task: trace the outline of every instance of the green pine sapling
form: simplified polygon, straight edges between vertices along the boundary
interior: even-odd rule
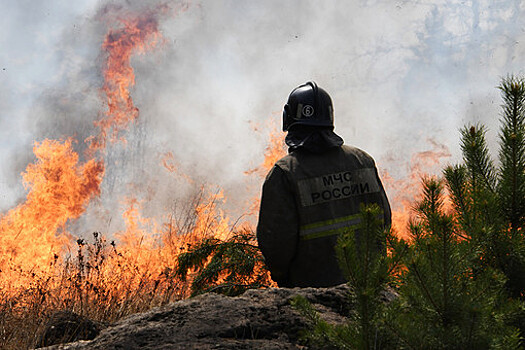
[[[269,275],[259,248],[254,244],[255,238],[253,231],[247,229],[234,233],[227,241],[216,238],[206,238],[189,247],[188,251],[181,253],[178,257],[178,265],[175,274],[184,281],[187,279],[188,273],[192,273],[191,288],[192,296],[212,291],[228,295],[238,295],[248,289],[265,287],[270,284]]]
[[[310,322],[312,326],[311,332],[307,333],[306,340],[314,346],[318,346],[322,348],[333,347],[341,349],[382,349],[395,348],[392,342],[392,337],[388,337],[383,322],[383,315],[385,311],[385,292],[389,283],[400,272],[402,256],[408,250],[405,242],[397,238],[388,228],[384,228],[381,220],[380,209],[377,205],[362,206],[361,213],[361,223],[356,227],[349,227],[347,232],[339,237],[336,249],[341,269],[347,280],[352,292],[349,296],[356,311],[348,316],[349,322],[342,325],[332,325],[321,319],[309,303],[302,297],[295,297],[293,304]]]

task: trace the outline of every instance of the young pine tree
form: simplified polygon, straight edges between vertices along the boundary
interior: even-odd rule
[[[217,238],[206,238],[189,247],[188,251],[181,253],[178,257],[178,265],[175,274],[184,281],[187,279],[188,273],[192,274],[191,287],[192,296],[212,291],[231,296],[241,294],[248,289],[266,287],[270,285],[269,274],[264,264],[264,260],[258,247],[254,244],[255,238],[253,231],[246,229],[236,233],[226,240],[221,240]]]
[[[443,206],[443,186],[440,181],[426,178],[423,182],[423,198],[416,206],[417,218],[411,224],[412,244],[405,260],[406,269],[402,274],[400,280],[399,298],[392,303],[387,322],[393,334],[400,342],[399,348],[416,349],[483,349],[498,348],[511,349],[519,347],[519,339],[516,329],[508,326],[503,322],[508,306],[503,290],[504,279],[495,269],[486,269],[476,275],[471,263],[476,252],[468,240],[456,234],[458,230],[452,216],[444,213]]]
[[[479,271],[488,268],[496,268],[503,271],[507,279],[506,286],[510,296],[515,298],[522,297],[525,290],[525,237],[522,232],[525,218],[525,82],[521,79],[512,76],[502,80],[500,88],[503,100],[500,136],[499,167],[495,167],[490,157],[485,138],[486,129],[482,126],[468,126],[461,130],[461,143],[464,161],[463,165],[449,167],[444,171],[462,236],[471,242],[479,252],[479,256],[473,262]]]

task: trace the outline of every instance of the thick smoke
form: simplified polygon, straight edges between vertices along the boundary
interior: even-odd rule
[[[164,43],[153,50],[132,59],[137,79],[131,95],[140,111],[139,121],[124,135],[129,143],[110,146],[106,154],[107,169],[101,200],[93,205],[87,218],[102,217],[102,222],[116,222],[120,215],[123,196],[136,195],[145,202],[146,215],[161,215],[195,187],[204,182],[225,188],[232,207],[237,207],[260,190],[260,178],[247,181],[244,172],[262,161],[265,144],[264,133],[254,131],[254,124],[264,129],[267,121],[273,119],[279,126],[281,109],[290,91],[297,85],[313,79],[333,96],[336,118],[336,131],[349,143],[364,149],[374,156],[379,166],[397,177],[407,176],[411,155],[445,145],[450,149],[450,162],[459,161],[458,128],[467,123],[486,123],[490,128],[489,140],[496,151],[500,99],[496,86],[505,74],[522,72],[525,33],[524,8],[518,1],[447,1],[305,1],[301,0],[245,2],[231,0],[191,1],[185,11],[179,11],[181,2],[166,2],[171,10],[158,15]],[[0,86],[1,130],[5,142],[0,143],[4,165],[0,184],[12,188],[0,200],[4,210],[23,197],[19,174],[31,159],[32,140],[73,136],[78,140],[77,149],[82,151],[86,137],[96,132],[93,123],[104,112],[101,67],[105,59],[99,48],[109,27],[118,26],[111,18],[129,15],[161,5],[159,1],[127,1],[86,3],[80,12],[62,6],[60,1],[50,1],[45,9],[22,3],[9,9],[31,25],[36,38],[24,32],[23,40],[40,42],[47,57],[42,63],[52,67],[49,72],[26,55],[31,47],[16,47],[15,40],[2,39],[13,55],[20,55],[30,61],[30,78],[10,75],[11,67],[25,67],[8,59],[7,85]],[[160,164],[165,152],[172,152],[180,172],[194,178],[193,184],[169,172]],[[6,24],[10,34],[16,36],[16,24]],[[88,227],[84,230],[110,230],[114,227]],[[38,16],[46,11],[52,14],[48,19]],[[31,81],[32,87],[19,86]]]

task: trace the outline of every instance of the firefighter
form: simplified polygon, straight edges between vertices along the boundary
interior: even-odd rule
[[[391,224],[391,213],[389,204],[372,157],[360,149],[343,144],[343,139],[334,133],[333,105],[329,94],[313,82],[308,82],[292,90],[283,112],[283,131],[287,131],[285,142],[289,148],[289,154],[276,162],[268,174],[263,186],[257,233],[257,240],[273,279],[281,287],[328,287],[346,282],[339,268],[334,248],[339,234],[358,224],[361,204],[377,203],[382,210],[383,221],[386,226]]]

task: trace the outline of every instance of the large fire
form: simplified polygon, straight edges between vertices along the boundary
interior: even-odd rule
[[[74,306],[82,312],[90,304],[97,305],[98,317],[109,320],[133,311],[167,302],[187,295],[186,285],[179,284],[174,276],[177,256],[191,244],[205,237],[227,238],[235,230],[236,222],[228,217],[219,207],[225,196],[223,191],[203,187],[195,196],[183,219],[167,215],[161,223],[141,215],[141,202],[136,198],[122,199],[127,208],[122,215],[127,226],[123,231],[110,233],[117,241],[108,242],[104,236],[96,232],[91,239],[75,237],[69,228],[74,221],[84,214],[91,200],[99,196],[106,166],[104,162],[105,151],[116,141],[125,142],[125,130],[139,118],[139,109],[134,105],[130,89],[135,85],[135,75],[130,61],[134,54],[142,54],[158,46],[162,39],[155,10],[146,12],[119,18],[119,26],[110,30],[102,44],[105,60],[103,71],[104,83],[101,89],[107,106],[102,118],[93,122],[98,133],[85,140],[87,150],[84,161],[74,150],[75,140],[71,138],[63,140],[45,140],[35,143],[34,152],[36,161],[28,166],[22,177],[28,191],[27,200],[0,217],[0,297],[5,298],[22,293],[37,281],[39,293],[56,307]],[[271,128],[269,144],[265,152],[263,165],[246,173],[264,176],[275,162],[286,153],[282,134],[275,125]],[[400,201],[405,209],[399,210],[394,204],[394,222],[406,221],[405,214],[414,195],[408,187],[419,182],[419,172],[415,172],[408,184],[391,181],[385,173],[386,187],[398,188],[406,197]],[[173,152],[164,152],[159,161],[173,175],[192,183],[191,178],[180,171]],[[245,211],[255,213],[258,207],[257,197]],[[399,200],[391,198],[394,203]]]
[[[115,142],[125,142],[125,130],[139,118],[139,110],[134,104],[130,90],[135,85],[135,74],[130,62],[133,55],[142,54],[156,47],[162,38],[158,28],[157,12],[147,11],[140,14],[117,18],[121,26],[110,30],[101,46],[106,58],[103,70],[104,83],[101,89],[106,100],[107,109],[101,119],[94,121],[99,133],[86,139],[87,149],[85,162],[81,162],[79,156],[73,149],[74,140],[46,140],[35,144],[34,153],[38,161],[29,165],[23,177],[29,192],[25,201],[0,219],[0,297],[16,295],[38,282],[37,290],[49,292],[56,289],[66,294],[69,287],[80,303],[80,312],[87,303],[96,303],[99,310],[110,310],[111,305],[127,304],[120,307],[122,314],[137,309],[140,303],[153,305],[185,296],[185,285],[176,285],[173,273],[177,256],[191,244],[205,237],[227,238],[233,230],[230,220],[219,207],[224,198],[223,191],[203,186],[195,196],[183,218],[166,217],[164,224],[141,216],[141,202],[135,198],[126,198],[122,201],[127,208],[122,215],[127,227],[123,231],[111,233],[117,241],[108,243],[100,233],[94,233],[92,243],[83,238],[76,239],[67,227],[83,214],[92,199],[100,195],[105,168],[104,160],[105,150]],[[191,182],[190,177],[179,172],[172,152],[166,152],[160,161],[174,175]],[[144,302],[144,295],[149,295],[151,300]],[[119,315],[104,315],[108,319]],[[130,295],[133,291],[137,296]]]

